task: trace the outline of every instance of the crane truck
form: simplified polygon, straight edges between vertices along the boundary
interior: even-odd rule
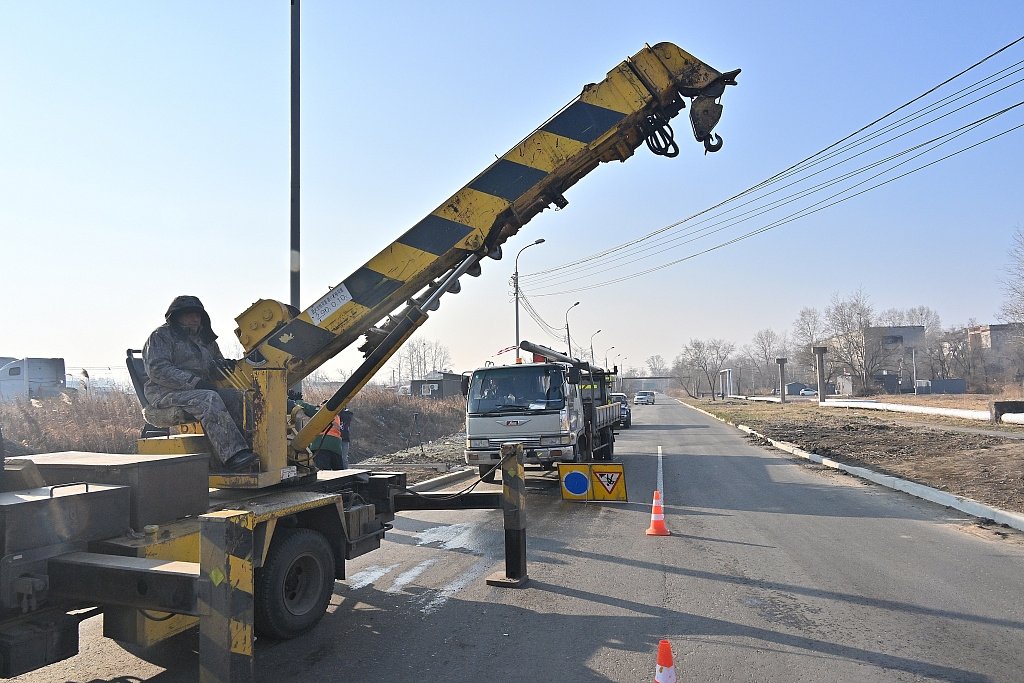
[[[396,513],[406,509],[471,507],[471,502],[406,494],[404,474],[357,470],[318,472],[309,459],[308,445],[437,308],[443,295],[459,293],[464,276],[479,276],[484,258],[501,259],[502,245],[545,207],[566,207],[565,191],[603,162],[624,161],[644,142],[656,154],[672,157],[679,153],[669,121],[689,104],[694,137],[713,153],[723,142],[713,131],[722,114],[721,96],[740,71],[719,72],[670,43],[658,43],[627,58],[421,220],[303,311],[272,299],[259,299],[235,319],[244,356],[215,383],[242,392],[246,404],[244,428],[260,461],[259,472],[212,475],[207,470],[209,447],[195,418],[180,410],[149,407],[141,390],[145,369],[131,348],[126,359],[148,422],[134,455],[75,452],[44,454],[5,463],[0,493],[0,677],[21,674],[74,655],[78,650],[78,623],[86,617],[103,613],[105,635],[127,646],[145,648],[197,624],[200,631],[200,669],[203,680],[247,680],[252,674],[254,632],[279,638],[297,637],[319,623],[337,580],[345,577],[345,562],[378,548]],[[363,363],[305,426],[289,431],[287,390],[362,337]],[[487,498],[479,507],[497,507],[496,498]],[[558,365],[573,373],[575,364]]]
[[[477,466],[483,481],[493,482],[501,456],[501,444],[512,442],[523,443],[525,463],[551,469],[559,462],[581,462],[593,460],[611,460],[614,453],[614,430],[620,415],[619,404],[610,402],[608,394],[616,373],[524,340],[519,347],[533,355],[534,362],[478,368],[463,378],[463,392],[467,397],[465,461]]]

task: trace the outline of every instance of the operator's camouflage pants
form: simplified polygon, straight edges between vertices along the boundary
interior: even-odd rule
[[[155,408],[181,407],[199,420],[216,456],[223,462],[240,451],[250,448],[240,429],[243,403],[241,393],[233,389],[220,389],[216,391],[195,389],[193,390],[169,391],[151,403]]]

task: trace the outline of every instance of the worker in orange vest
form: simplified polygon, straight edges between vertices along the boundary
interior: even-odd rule
[[[328,427],[311,442],[310,449],[313,453],[315,466],[321,470],[337,470],[349,468],[350,429],[353,414],[351,410],[346,408],[336,415]],[[319,408],[307,402],[300,400],[295,400],[288,403],[301,407],[303,413],[309,417],[315,415]]]

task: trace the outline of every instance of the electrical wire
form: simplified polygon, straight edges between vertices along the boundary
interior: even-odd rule
[[[854,142],[849,142],[862,133],[976,68],[1023,40],[1021,36],[960,72],[841,139],[778,173],[709,208],[641,237],[558,267],[519,276],[535,285],[547,279],[564,277],[567,271],[584,267],[593,268],[596,261],[618,252],[624,252],[672,229],[766,187],[864,144],[930,113],[940,110],[962,95],[972,93],[993,85],[1020,71],[1024,60],[1012,64],[926,106],[908,114],[872,134]],[[1021,82],[1016,82],[976,99],[913,129],[904,132],[874,146],[872,150],[948,116]],[[803,181],[805,177],[738,206],[744,206]],[[643,250],[648,251],[664,243],[657,242],[650,246],[645,245]],[[871,150],[865,150],[849,158],[854,158]],[[849,159],[828,166],[832,168]]]
[[[818,203],[822,205],[809,210],[805,209],[772,223],[708,248],[679,259],[653,267],[635,274],[610,280],[606,282],[543,295],[542,296],[568,294],[603,287],[627,280],[637,276],[652,273],[722,248],[815,213],[871,191],[965,152],[987,143],[1009,133],[1024,127],[1024,122],[976,143],[955,151],[945,156],[927,163],[848,196],[835,199],[835,201],[824,203],[827,199],[836,198],[848,189],[836,194]]]
[[[834,178],[783,197],[774,201],[704,227],[668,237],[664,237],[640,250],[605,259],[604,264],[600,270],[603,278],[610,269],[620,268],[640,261],[650,256],[632,256],[657,249],[660,255],[669,244],[674,244],[673,248],[690,243],[752,219],[853,178],[868,171],[922,148],[928,149],[910,158],[912,159],[945,144],[978,127],[1024,104],[1023,101],[924,142],[912,146],[902,151],[848,172]],[[578,276],[567,275],[562,278],[537,285],[541,289],[554,287],[569,281],[579,280]],[[884,171],[889,171],[907,162],[903,161]],[[538,293],[534,290],[534,296],[548,296],[548,293]],[[720,217],[730,212],[724,212],[705,221]],[[757,200],[753,200],[734,208],[740,208]]]
[[[532,287],[540,286],[553,279],[565,279],[573,272],[584,268],[593,270],[595,260],[611,256],[617,251],[623,254],[651,251],[675,239],[667,239],[663,236],[653,240],[656,236],[690,221],[699,214],[690,217],[618,247],[606,250],[583,261],[576,261],[558,268],[521,275]],[[851,160],[878,149],[886,144],[918,131],[947,117],[1024,82],[1023,78],[982,96],[879,143],[797,180],[792,181],[780,187],[738,204],[718,214],[691,223],[695,226],[737,210],[798,184],[824,172],[835,168]],[[1002,77],[1003,78],[1023,70],[1023,66]],[[907,117],[905,123],[920,117],[919,115]],[[621,260],[621,256],[610,261]],[[867,140],[856,143],[862,145]],[[1017,64],[1024,64],[1024,59]],[[743,194],[750,193],[746,190]]]

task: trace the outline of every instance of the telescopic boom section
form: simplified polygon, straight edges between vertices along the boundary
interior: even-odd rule
[[[690,116],[694,134],[709,152],[721,148],[721,139],[712,133],[723,111],[718,99],[740,71],[720,73],[669,42],[643,48],[614,68],[601,83],[586,85],[579,96],[391,244],[301,313],[277,301],[259,300],[237,319],[236,333],[246,352],[247,363],[239,363],[239,374],[247,374],[249,367],[286,368],[291,386],[365,334],[363,350],[369,364],[364,381],[346,390],[356,392],[414,330],[398,335],[398,327],[416,327],[438,304],[439,295],[460,290],[456,268],[478,276],[482,256],[500,257],[500,246],[538,213],[551,205],[566,206],[563,193],[602,162],[627,160],[645,140],[653,152],[671,157],[679,153],[668,122],[691,100]],[[340,398],[335,410],[343,408],[351,394]]]

